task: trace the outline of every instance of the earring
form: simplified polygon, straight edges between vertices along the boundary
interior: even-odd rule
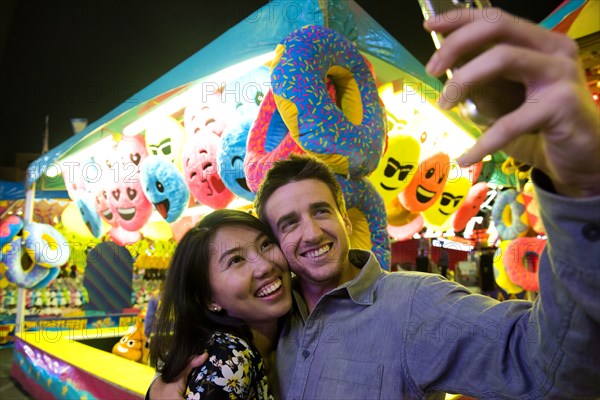
[[[221,309],[217,306],[212,306],[211,309],[211,311],[215,312],[219,312],[220,310]]]

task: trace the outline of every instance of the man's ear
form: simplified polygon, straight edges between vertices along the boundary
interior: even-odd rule
[[[353,231],[352,224],[349,217],[347,212],[346,212],[343,217],[344,222],[347,232],[348,236],[351,236]]]

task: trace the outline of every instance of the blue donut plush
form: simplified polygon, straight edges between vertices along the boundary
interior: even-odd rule
[[[37,264],[22,266],[22,260],[29,260],[29,257],[23,257],[23,247],[21,237],[16,237],[13,241],[5,245],[2,249],[2,262],[7,267],[6,274],[6,278],[11,282],[20,287],[29,289],[37,286],[51,274],[51,270],[59,268],[47,268]],[[51,279],[46,281],[49,283]]]
[[[25,250],[35,265],[47,268],[60,267],[68,261],[70,256],[70,251],[69,244],[60,232],[53,227],[47,224],[31,222],[24,227],[23,236],[25,243]]]
[[[516,189],[508,189],[499,193],[494,201],[492,209],[491,217],[497,232],[501,239],[506,240],[511,240],[523,236],[528,232],[529,228],[527,221],[527,216],[525,210],[524,201],[522,196]]]
[[[374,253],[382,268],[390,271],[391,251],[387,227],[386,212],[383,200],[372,184],[367,178],[351,179],[347,179],[339,175],[335,175],[342,188],[343,193],[349,217],[352,224],[352,232],[350,239],[353,248],[361,248],[370,249]]]
[[[23,222],[21,218],[15,215],[11,215],[0,220],[0,249],[4,247],[4,245],[13,241],[14,237],[20,232],[23,227]]]
[[[306,26],[291,33],[278,45],[272,65],[271,78],[272,88],[277,107],[294,140],[307,152],[321,159],[333,168],[336,173],[353,178],[366,176],[376,169],[383,151],[386,133],[385,115],[373,77],[365,60],[356,45],[334,30],[321,26]],[[336,91],[336,100],[332,99],[327,90],[327,77],[333,81]]]
[[[170,223],[179,219],[188,206],[190,196],[190,192],[181,173],[170,159],[162,156],[150,155],[143,160],[140,169],[140,176],[142,185],[142,189],[145,195],[164,220]]]

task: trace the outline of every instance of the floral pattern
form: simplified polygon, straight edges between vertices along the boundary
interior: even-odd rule
[[[273,400],[274,398],[269,389],[267,374],[262,358],[255,347],[238,337],[230,334],[217,332],[212,337],[207,347],[207,351],[210,355],[209,359],[205,364],[193,370],[189,377],[185,396],[186,400],[215,399],[231,400],[236,399],[264,399]]]

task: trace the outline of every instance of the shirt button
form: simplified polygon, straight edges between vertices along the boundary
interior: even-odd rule
[[[308,350],[304,350],[302,353],[302,355],[304,358],[308,358],[310,354],[310,353]]]
[[[594,224],[590,223],[588,223],[583,227],[582,232],[584,237],[588,240],[594,242],[600,240],[600,227]]]

